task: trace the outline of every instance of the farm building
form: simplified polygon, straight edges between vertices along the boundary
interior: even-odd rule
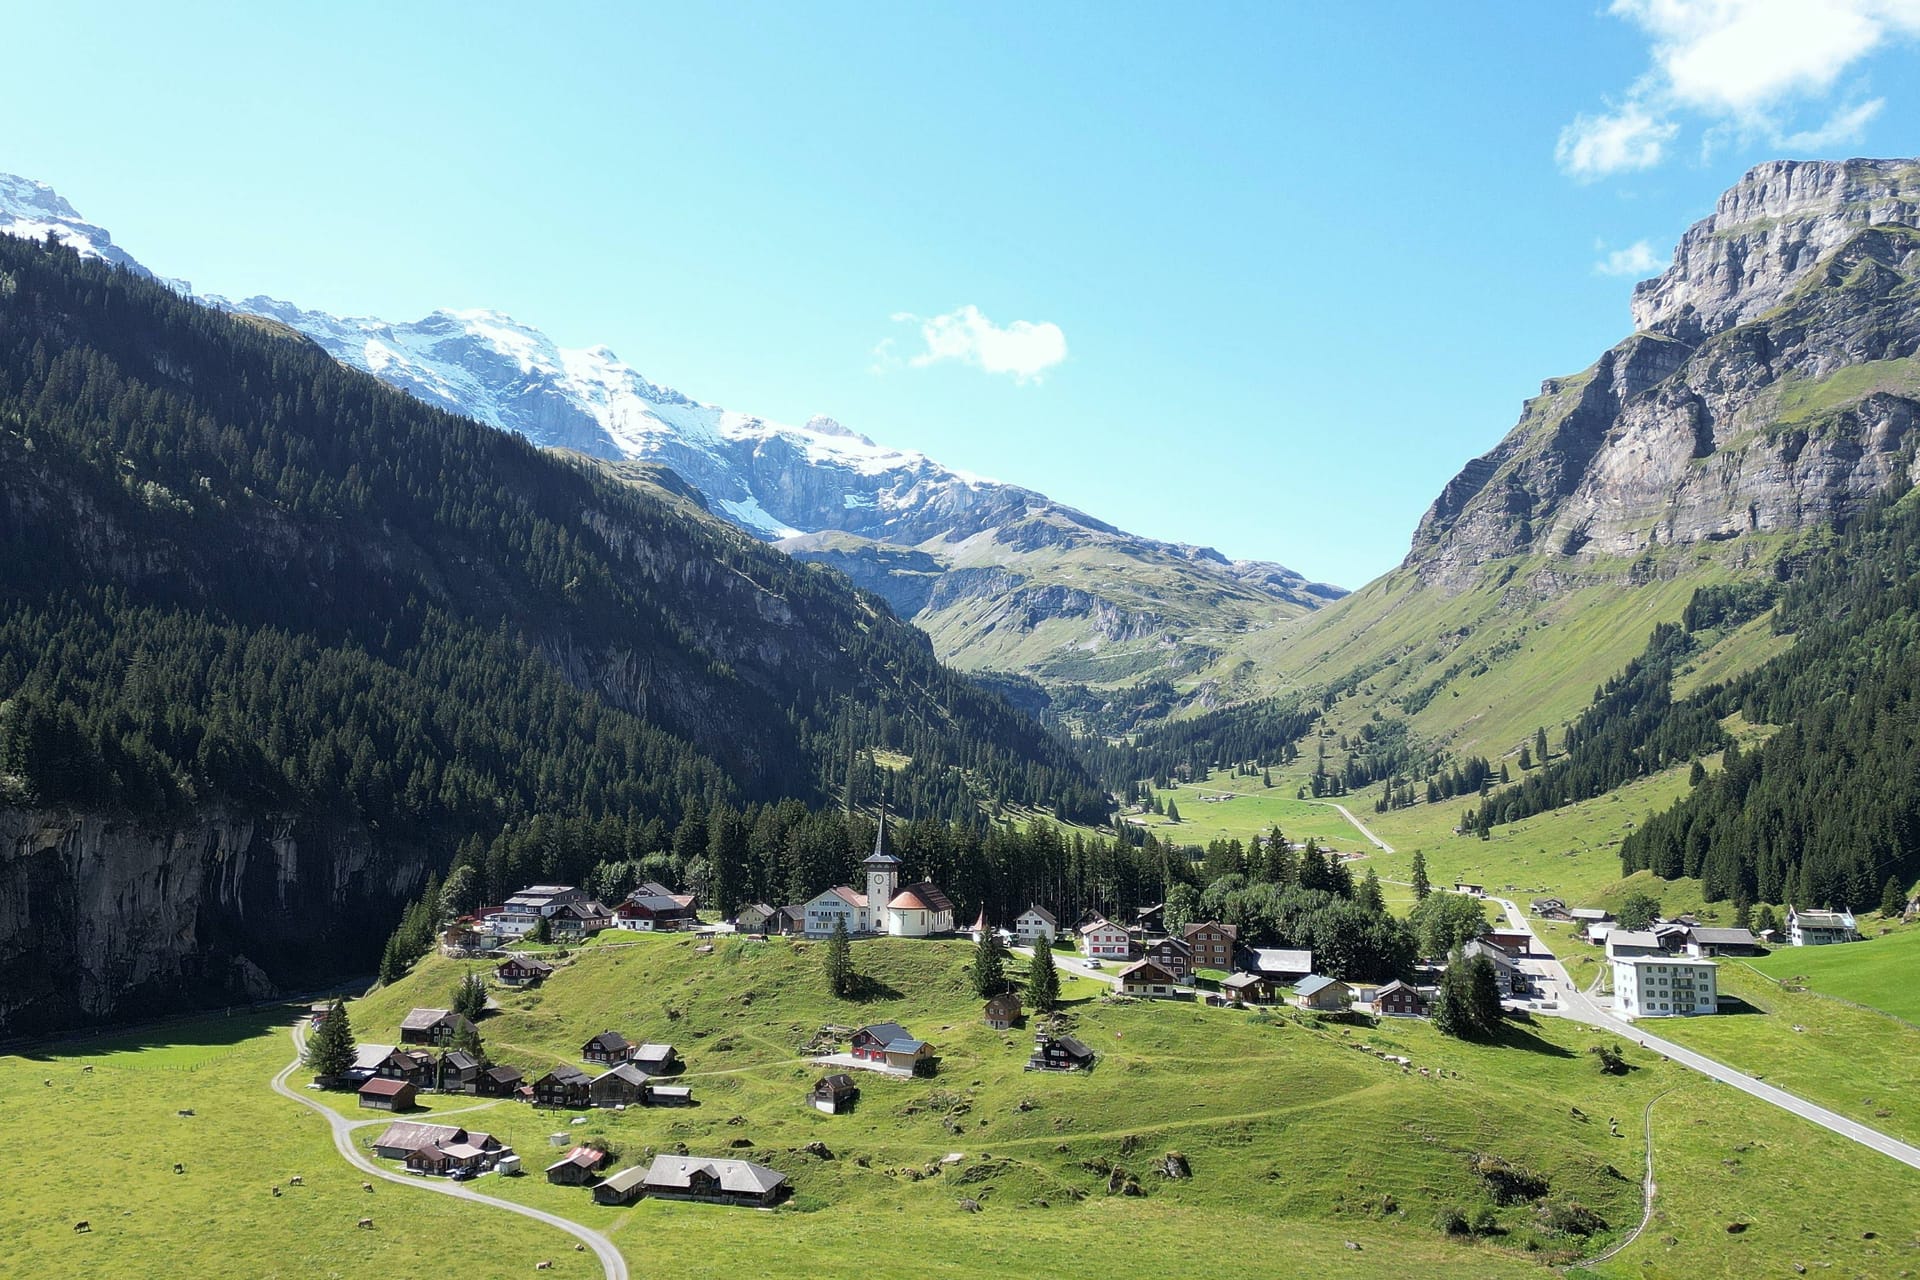
[[[1351,989],[1345,982],[1319,975],[1311,975],[1294,985],[1295,998],[1300,1007],[1326,1011],[1334,1011],[1346,1008],[1351,999]]]
[[[662,1085],[649,1080],[645,1090],[644,1103],[649,1106],[688,1106],[693,1104],[693,1093],[690,1086],[678,1085]]]
[[[451,1044],[460,1032],[473,1030],[473,1024],[463,1015],[441,1008],[414,1008],[401,1023],[401,1043],[444,1047]]]
[[[817,1110],[827,1114],[841,1114],[850,1110],[858,1098],[860,1090],[851,1077],[845,1073],[833,1073],[821,1078],[809,1093],[810,1104]]]
[[[588,1091],[590,1103],[595,1107],[608,1108],[616,1106],[636,1106],[644,1104],[648,1077],[646,1073],[628,1062],[612,1068],[590,1082]]]
[[[564,1063],[556,1066],[532,1085],[535,1106],[571,1109],[583,1109],[590,1105],[590,1078],[578,1067]]]
[[[411,1082],[376,1077],[363,1084],[358,1091],[359,1105],[364,1108],[392,1111],[405,1111],[413,1109],[416,1103],[416,1088]]]
[[[1249,948],[1244,951],[1243,966],[1281,985],[1290,984],[1313,973],[1313,951],[1301,949]]]
[[[766,903],[753,903],[739,909],[733,921],[737,932],[754,934],[774,932],[778,909]]]
[[[585,1061],[611,1065],[626,1061],[632,1046],[620,1033],[608,1030],[591,1037],[583,1046],[580,1056]]]
[[[612,1206],[625,1206],[634,1203],[644,1194],[647,1169],[642,1166],[634,1166],[619,1172],[607,1178],[594,1187],[592,1194],[596,1203]]]
[[[523,1076],[519,1069],[507,1066],[490,1066],[483,1071],[477,1081],[477,1092],[484,1096],[511,1096],[522,1086]]]
[[[627,1055],[627,1062],[647,1075],[663,1075],[674,1071],[679,1065],[678,1053],[672,1045],[647,1043],[630,1046]]]
[[[545,1170],[548,1182],[559,1185],[585,1185],[593,1180],[606,1158],[605,1153],[592,1147],[581,1146],[573,1148],[564,1156]]]
[[[514,955],[495,969],[496,979],[506,986],[518,987],[537,986],[553,973],[554,966],[537,958]]]
[[[997,1030],[1005,1030],[1011,1028],[1021,1019],[1023,1012],[1022,1002],[1017,994],[1007,992],[992,997],[985,1002],[984,1016],[987,1026]]]
[[[755,1207],[771,1207],[787,1187],[786,1176],[766,1166],[742,1160],[658,1155],[647,1171],[644,1181],[646,1194],[660,1199],[676,1199]]]
[[[1027,1065],[1027,1070],[1073,1071],[1091,1069],[1095,1055],[1087,1046],[1074,1037],[1043,1033],[1036,1037],[1035,1047]]]

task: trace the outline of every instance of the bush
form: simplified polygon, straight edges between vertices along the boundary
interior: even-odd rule
[[[1489,1153],[1477,1153],[1469,1158],[1469,1169],[1486,1184],[1496,1205],[1508,1205],[1537,1199],[1547,1193],[1550,1184],[1546,1177],[1531,1170]]]
[[[1472,1221],[1472,1230],[1474,1234],[1484,1236],[1499,1234],[1500,1228],[1497,1216],[1490,1206],[1482,1206],[1474,1213]]]
[[[1629,1068],[1622,1049],[1618,1043],[1612,1044],[1595,1044],[1588,1050],[1598,1058],[1601,1071],[1605,1074],[1616,1075],[1626,1074]]]
[[[1607,1224],[1595,1211],[1576,1201],[1558,1201],[1551,1200],[1541,1203],[1536,1212],[1542,1230],[1561,1235],[1590,1236],[1605,1229]]]
[[[1470,1224],[1464,1212],[1456,1206],[1445,1206],[1436,1213],[1435,1227],[1450,1236],[1462,1236],[1470,1233]]]

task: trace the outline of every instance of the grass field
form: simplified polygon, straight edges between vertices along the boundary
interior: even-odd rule
[[[1495,1208],[1467,1158],[1490,1152],[1547,1176],[1550,1197],[1591,1206],[1615,1234],[1639,1219],[1640,1109],[1669,1087],[1689,1084],[1656,1110],[1664,1220],[1601,1274],[1743,1276],[1803,1259],[1867,1273],[1916,1241],[1903,1213],[1918,1188],[1893,1167],[1633,1049],[1628,1077],[1602,1076],[1585,1050],[1594,1033],[1548,1020],[1488,1047],[1444,1039],[1420,1022],[1369,1028],[1186,1006],[1102,1002],[1076,982],[1073,1029],[1103,1056],[1093,1074],[1069,1078],[1023,1073],[1028,1035],[986,1029],[964,980],[965,944],[875,941],[856,944],[856,960],[887,994],[865,1005],[833,1001],[820,990],[817,947],[736,941],[704,956],[685,938],[582,951],[539,992],[502,993],[503,1010],[482,1025],[495,1056],[534,1071],[573,1057],[585,1037],[606,1027],[679,1046],[700,1106],[571,1116],[500,1101],[461,1119],[504,1136],[537,1168],[549,1134],[605,1137],[629,1164],[677,1143],[704,1155],[735,1150],[788,1172],[796,1186],[789,1206],[770,1214],[651,1202],[614,1210],[537,1177],[482,1179],[478,1189],[545,1207],[610,1233],[642,1275],[729,1276],[1034,1274],[1074,1262],[1123,1276],[1168,1274],[1230,1241],[1243,1275],[1494,1276],[1544,1275],[1541,1261],[1585,1253],[1582,1242],[1544,1233],[1527,1204]],[[370,1197],[332,1150],[318,1118],[265,1089],[291,1045],[275,1019],[240,1019],[0,1060],[0,1105],[18,1142],[10,1172],[30,1194],[0,1196],[0,1230],[38,1274],[62,1271],[162,1274],[184,1257],[203,1275],[402,1277],[437,1268],[475,1276],[517,1273],[550,1256],[562,1277],[592,1274],[563,1237],[501,1213],[383,1185]],[[868,1078],[852,1115],[821,1117],[801,1100],[817,1071],[797,1051],[818,1025],[897,1018],[940,1048],[944,1069],[931,1082]],[[350,1006],[361,1039],[390,1041],[407,1007],[444,1001],[463,966],[436,956],[403,982]],[[1440,1208],[1493,1209],[1502,1233],[1480,1241],[1449,1239],[1432,1224]],[[1175,1149],[1192,1163],[1191,1180],[1165,1180],[1150,1164]],[[1108,1195],[1109,1167],[1131,1171],[1145,1195]],[[1722,1222],[1737,1217],[1756,1224],[1729,1252]],[[298,1171],[308,1184],[273,1199],[266,1186]],[[1571,1115],[1621,1116],[1624,1138]],[[818,1139],[836,1158],[817,1160],[800,1149]],[[376,1232],[353,1229],[360,1213],[376,1216]],[[1406,1055],[1408,1071],[1375,1055]]]
[[[1772,978],[1821,994],[1866,1005],[1915,1023],[1920,1023],[1920,986],[1914,979],[1920,968],[1920,929],[1898,929],[1886,936],[1840,946],[1781,948],[1752,962],[1752,967]]]

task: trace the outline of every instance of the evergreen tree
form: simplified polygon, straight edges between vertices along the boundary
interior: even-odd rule
[[[1413,854],[1411,870],[1411,884],[1417,903],[1426,901],[1432,891],[1423,851],[1417,849]]]
[[[1176,801],[1168,799],[1165,806],[1165,816],[1169,824],[1177,824],[1182,820]]]
[[[1270,768],[1262,770],[1263,787],[1270,789],[1274,785]]]
[[[1473,956],[1467,967],[1467,1002],[1475,1035],[1481,1038],[1492,1038],[1502,1023],[1503,1015],[1497,978],[1491,959],[1483,953]]]
[[[1707,780],[1708,775],[1704,763],[1699,760],[1694,760],[1689,772],[1689,786],[1697,788]]]
[[[971,975],[976,994],[983,998],[999,994],[1008,989],[1005,968],[1006,950],[996,931],[988,927],[976,945],[974,962],[971,968]]]
[[[303,1064],[319,1079],[332,1082],[341,1079],[352,1068],[356,1055],[356,1046],[346,1009],[341,1000],[335,998],[325,1017],[307,1043]]]
[[[1646,892],[1635,892],[1623,902],[1617,917],[1620,928],[1631,931],[1644,930],[1658,917],[1659,901]]]
[[[478,876],[472,865],[460,865],[450,871],[441,889],[440,898],[440,919],[451,920],[468,913],[480,905]]]
[[[488,1061],[482,1037],[477,1027],[466,1025],[457,1030],[452,1041],[451,1048],[468,1053],[484,1064]]]
[[[1908,896],[1896,877],[1889,877],[1885,884],[1880,901],[1880,914],[1887,919],[1898,919],[1904,912]]]
[[[1779,926],[1779,922],[1772,906],[1763,903],[1754,914],[1752,929],[1757,934],[1762,934],[1776,930]]]
[[[1518,760],[1519,767],[1523,772],[1532,768],[1533,761],[1531,750],[1527,745],[1523,744],[1519,749]]]
[[[824,972],[829,992],[835,997],[846,998],[853,992],[856,977],[851,954],[850,940],[843,917],[836,919],[835,927],[825,949],[824,958]]]
[[[1536,731],[1534,742],[1534,756],[1543,764],[1548,763],[1549,757],[1548,742],[1544,727],[1538,727]]]
[[[527,941],[538,944],[548,944],[551,940],[551,927],[548,917],[541,915],[527,935]]]
[[[455,990],[451,1007],[454,1012],[474,1021],[478,1021],[485,1011],[487,996],[485,983],[478,973],[470,970],[465,974]]]
[[[1059,976],[1050,947],[1044,937],[1037,940],[1033,950],[1033,958],[1029,966],[1026,992],[1027,1002],[1036,1013],[1049,1014],[1057,1010],[1060,993]]]
[[[1378,915],[1384,913],[1386,909],[1380,880],[1376,870],[1370,866],[1359,890],[1356,901],[1371,914]]]
[[[1465,979],[1465,962],[1462,953],[1457,949],[1451,953],[1441,977],[1431,1011],[1432,1024],[1440,1034],[1457,1038],[1467,1038],[1473,1034],[1473,1016]]]

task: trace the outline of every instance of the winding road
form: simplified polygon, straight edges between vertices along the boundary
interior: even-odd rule
[[[583,1225],[550,1212],[479,1193],[462,1183],[394,1172],[375,1163],[358,1150],[353,1139],[353,1130],[373,1124],[391,1123],[391,1116],[370,1120],[353,1120],[287,1084],[289,1077],[301,1067],[304,1050],[304,1029],[297,1025],[292,1031],[296,1057],[270,1081],[274,1091],[319,1113],[328,1120],[335,1146],[344,1160],[367,1175],[413,1189],[447,1195],[516,1213],[560,1230],[578,1239],[596,1254],[608,1280],[631,1280],[627,1261],[608,1237]]]

